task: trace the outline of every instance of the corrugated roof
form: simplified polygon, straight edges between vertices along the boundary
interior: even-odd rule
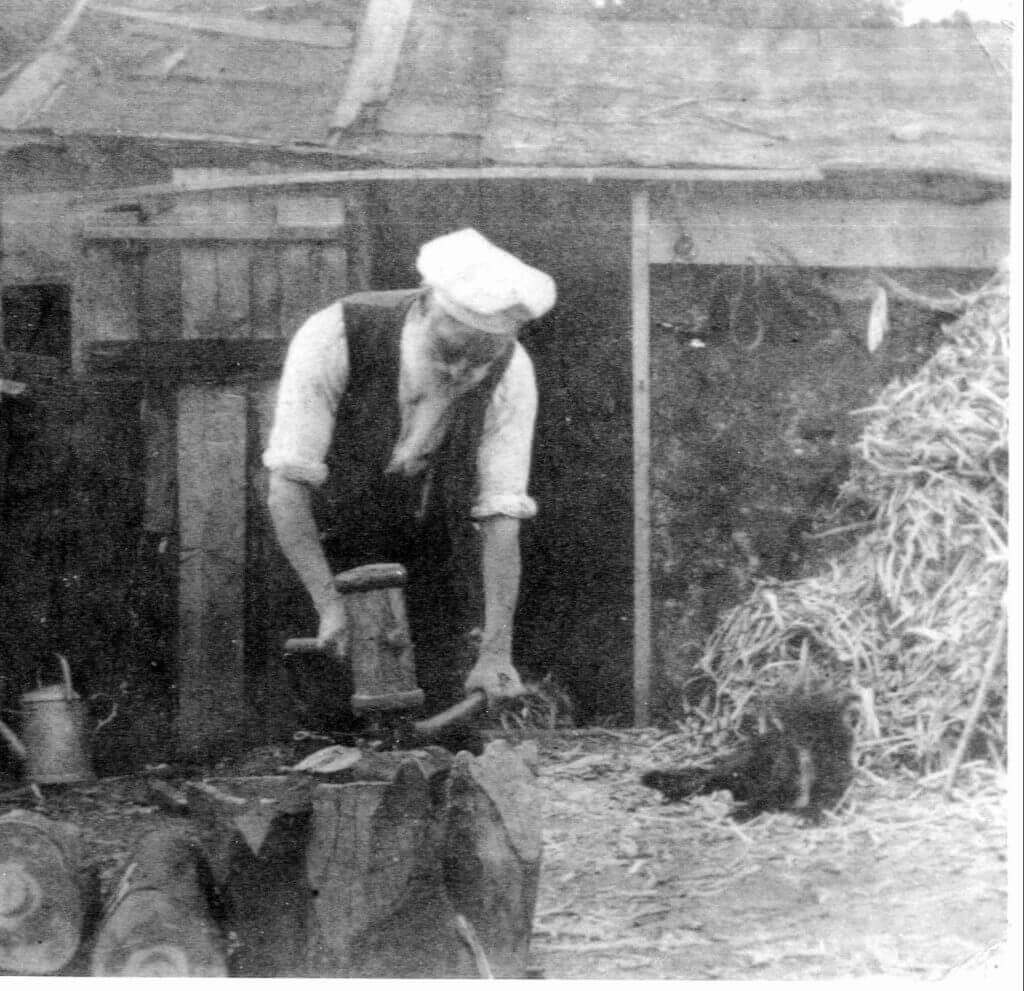
[[[416,0],[389,97],[332,139],[329,124],[344,90],[365,0],[277,0],[259,5],[250,0],[91,0],[62,44],[40,50],[37,59],[0,83],[0,123],[17,131],[189,140],[265,147],[318,149],[374,164],[437,166],[465,165],[786,168],[842,166],[1010,175],[1011,32],[1000,26],[886,29],[707,26],[678,19],[633,21],[586,16],[564,0],[496,0],[492,3]]]

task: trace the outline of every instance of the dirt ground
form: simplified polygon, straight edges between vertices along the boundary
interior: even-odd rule
[[[543,816],[544,852],[531,955],[534,972],[546,979],[823,979],[861,977],[941,978],[960,966],[990,974],[1006,965],[992,950],[1007,937],[1007,838],[1005,777],[981,765],[967,767],[952,800],[943,798],[944,779],[882,778],[860,771],[847,810],[810,829],[788,814],[768,815],[738,827],[724,816],[730,806],[725,793],[670,806],[637,782],[643,768],[674,763],[693,746],[677,733],[659,730],[588,729],[545,733],[526,745],[539,748],[538,770],[545,797]],[[169,813],[155,805],[142,777],[120,777],[85,785],[46,789],[43,811],[82,827],[89,861],[98,867],[106,888],[136,841]],[[0,812],[34,805],[26,789],[0,792]],[[246,774],[283,755],[263,752],[254,756]],[[81,960],[69,972],[86,973]]]
[[[642,769],[671,764],[680,736],[665,732],[596,729],[571,732],[542,741],[540,777],[545,786],[544,863],[533,938],[533,957],[546,978],[751,979],[942,978],[958,967],[1004,970],[995,947],[1007,937],[1006,779],[981,766],[968,768],[951,800],[943,798],[944,778],[884,780],[861,770],[845,811],[810,829],[790,814],[766,815],[739,827],[723,816],[730,806],[726,793],[679,804],[661,804],[660,796],[637,783]]]

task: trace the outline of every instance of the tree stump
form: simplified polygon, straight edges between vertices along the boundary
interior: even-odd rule
[[[98,901],[98,875],[84,867],[79,831],[71,825],[53,821],[32,812],[16,810],[0,817],[0,969],[19,974],[52,974],[62,969],[73,959],[81,941],[84,924]]]
[[[210,914],[212,886],[208,868],[194,840],[181,828],[160,828],[143,837],[120,876],[104,914],[92,955],[92,973],[97,976],[132,976],[227,977],[226,957],[222,937]]]
[[[539,881],[542,840],[538,813],[541,797],[534,773],[504,740],[491,742],[478,759],[464,752],[456,756],[446,790],[443,862],[446,888],[457,911],[473,925],[495,978],[522,978],[526,972],[532,923]]]
[[[239,940],[232,973],[261,977],[464,978],[525,975],[540,861],[539,790],[520,754],[502,741],[490,744],[481,758],[430,748],[415,751],[369,754],[336,772],[194,783],[187,788],[191,808],[206,825],[212,872],[221,889],[229,925]]]
[[[310,893],[304,879],[304,864],[311,807],[309,782],[299,777],[269,776],[190,782],[185,786],[190,808],[207,827],[204,838],[212,875],[222,900],[228,928],[233,932],[237,943],[231,966],[233,976],[260,977],[302,977],[306,971],[306,930]]]
[[[343,974],[347,977],[382,978],[478,977],[472,957],[458,931],[455,912],[445,890],[437,846],[433,806],[425,774],[413,756],[403,760],[390,782],[371,781],[320,785],[313,791],[313,815],[306,861],[307,878],[312,891],[311,970],[319,976]]]

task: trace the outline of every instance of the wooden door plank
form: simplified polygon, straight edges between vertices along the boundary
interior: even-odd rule
[[[134,340],[140,336],[139,301],[141,283],[140,255],[122,245],[82,243],[80,262],[76,267],[73,302],[74,316],[72,323],[72,365],[76,374],[82,372],[84,347],[88,342]]]
[[[216,385],[186,385],[178,392],[178,493],[180,529],[178,694],[177,733],[179,746],[184,752],[205,751],[239,735],[246,722],[245,613],[248,399],[243,387]],[[219,244],[182,246],[182,304],[183,336],[188,338],[248,336],[249,330],[250,271],[248,247]],[[248,201],[244,194],[225,197],[212,194],[184,200],[178,205],[186,220],[206,219],[226,223],[247,217]]]
[[[213,386],[185,386],[178,394],[178,457],[180,541],[179,582],[179,647],[177,735],[183,751],[202,751],[236,735],[245,713],[244,635],[246,398],[243,391]]]

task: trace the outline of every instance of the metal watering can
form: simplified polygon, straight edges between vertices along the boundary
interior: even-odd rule
[[[0,733],[13,751],[25,763],[25,777],[39,784],[69,783],[93,780],[95,776],[90,755],[87,704],[73,688],[68,660],[61,654],[55,654],[62,670],[63,682],[39,687],[22,695],[20,714],[21,739],[0,720]]]

